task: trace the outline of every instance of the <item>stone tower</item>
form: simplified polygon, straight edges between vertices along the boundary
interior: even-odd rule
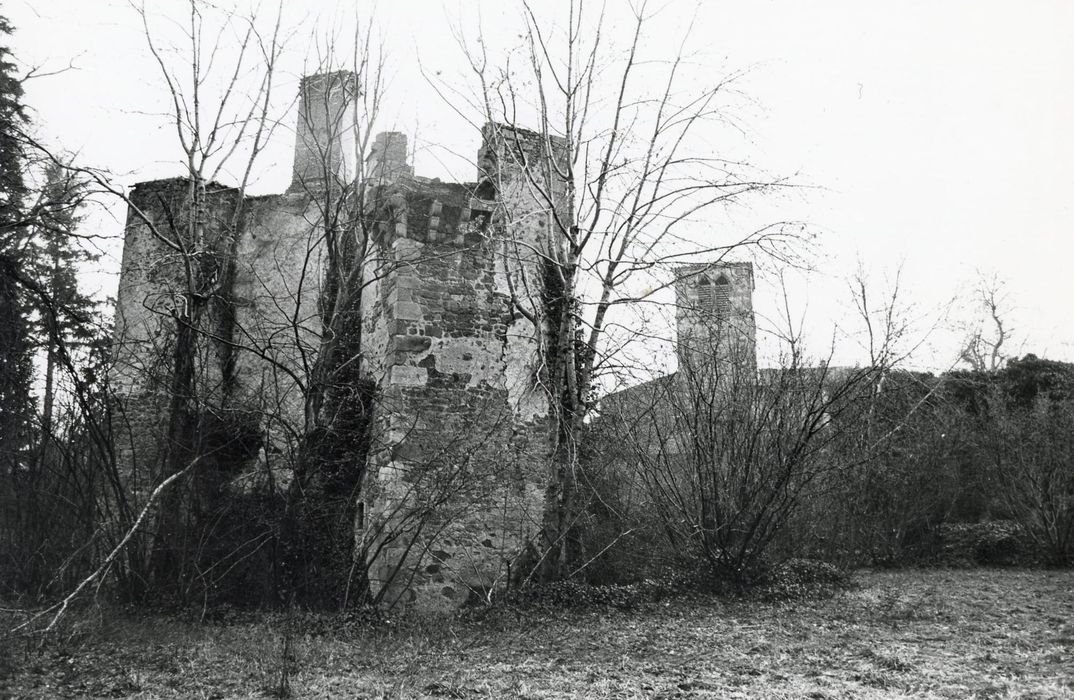
[[[753,307],[754,276],[752,264],[747,262],[720,262],[711,264],[692,264],[679,266],[676,271],[677,279],[676,287],[677,355],[679,367],[726,373],[731,371],[753,373],[756,368],[756,325]]]
[[[381,231],[374,263],[381,272],[362,299],[368,372],[381,386],[376,434],[378,443],[365,482],[359,536],[370,563],[371,588],[390,602],[412,603],[424,608],[453,607],[527,572],[519,556],[537,539],[543,522],[550,444],[547,398],[540,386],[539,329],[516,310],[518,288],[539,294],[542,279],[538,253],[549,244],[549,207],[532,193],[529,167],[538,167],[548,150],[563,146],[527,131],[494,125],[484,128],[477,182],[447,183],[414,176],[400,157],[406,154],[405,136],[395,133],[380,136],[367,163],[377,185]]]

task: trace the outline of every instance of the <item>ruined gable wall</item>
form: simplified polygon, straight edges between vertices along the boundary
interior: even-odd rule
[[[237,192],[214,186],[210,188],[210,214],[203,245],[217,261],[219,284],[213,290],[218,302],[206,306],[197,340],[198,400],[223,417],[242,411],[250,419],[301,426],[302,402],[299,389],[286,370],[303,376],[303,352],[315,354],[318,332],[317,299],[323,279],[323,256],[317,231],[318,215],[309,195],[300,193],[246,199],[238,231],[231,231]],[[128,215],[118,297],[112,385],[120,402],[118,448],[129,467],[159,463],[162,442],[166,434],[168,397],[175,338],[174,310],[186,288],[184,258],[201,258],[187,241],[187,254],[175,251],[157,237],[133,208]],[[182,178],[139,184],[131,194],[132,201],[166,237],[185,232],[189,202],[189,182]]]
[[[138,184],[130,194],[131,205],[126,223],[110,381],[118,403],[113,418],[117,455],[122,473],[130,479],[135,499],[158,474],[165,450],[172,375],[175,359],[176,314],[181,312],[189,286],[186,274],[187,263],[195,269],[198,289],[213,289],[214,281],[224,275],[233,250],[230,226],[236,203],[236,191],[211,183],[206,186],[205,223],[198,240],[192,240],[189,224],[192,209],[190,182],[183,177]],[[220,405],[225,394],[225,359],[218,344],[199,341],[196,348],[196,399],[208,409]],[[202,335],[214,335],[226,319],[220,317],[221,305],[205,302],[198,320]]]
[[[302,192],[251,199],[248,203],[245,233],[237,245],[235,280],[232,296],[235,304],[234,341],[236,345],[234,404],[258,417],[265,440],[256,466],[269,468],[277,485],[286,486],[304,419],[304,397],[299,382],[308,380],[308,364],[316,357],[321,334],[319,302],[326,264],[319,208],[309,195]]]
[[[432,609],[456,607],[474,593],[503,583],[517,571],[517,558],[541,527],[548,439],[543,417],[521,412],[516,397],[533,387],[510,387],[508,366],[520,358],[509,351],[514,320],[504,287],[500,243],[492,233],[494,203],[474,197],[475,186],[406,179],[391,186],[383,198],[390,203],[378,266],[388,259],[390,270],[366,296],[366,342],[371,372],[380,379],[376,446],[364,495],[368,516],[360,533],[374,563],[370,575],[376,592],[391,584],[384,597]],[[533,357],[528,380],[533,383]]]

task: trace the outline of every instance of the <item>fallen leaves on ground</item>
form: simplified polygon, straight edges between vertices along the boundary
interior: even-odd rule
[[[374,627],[367,624],[309,625],[278,615],[249,616],[225,625],[206,625],[166,618],[102,617],[69,638],[34,651],[8,641],[13,670],[0,683],[1,697],[262,698],[279,694],[283,678],[295,697],[422,698],[900,698],[1049,698],[1074,697],[1074,571],[972,570],[876,572],[861,574],[861,586],[822,600],[764,602],[697,596],[669,599],[628,611],[605,608],[565,611],[492,610],[427,621],[412,620]],[[284,636],[289,624],[294,631],[293,657],[284,659]]]

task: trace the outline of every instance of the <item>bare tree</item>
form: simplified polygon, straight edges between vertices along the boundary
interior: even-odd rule
[[[289,216],[260,249],[240,256],[239,246],[248,244],[250,220],[272,207],[246,195],[258,156],[278,125],[273,98],[283,44],[279,10],[265,33],[255,17],[242,17],[192,0],[187,34],[189,65],[176,72],[156,45],[144,8],[146,35],[172,101],[173,117],[186,164],[185,197],[163,197],[149,213],[128,198],[134,218],[175,254],[165,255],[164,267],[180,271],[169,303],[150,310],[174,316],[177,330],[158,347],[176,358],[164,371],[171,378],[167,454],[203,455],[231,462],[256,460],[265,473],[255,480],[269,502],[256,509],[266,527],[248,534],[244,546],[196,574],[207,591],[207,576],[224,574],[260,549],[277,549],[277,592],[315,604],[335,604],[345,597],[353,566],[356,497],[366,459],[374,387],[363,377],[361,303],[363,288],[382,272],[369,256],[378,207],[370,196],[372,179],[364,172],[383,93],[383,53],[375,46],[370,24],[355,23],[351,56],[337,55],[339,37],[330,37],[312,75],[302,80],[294,180],[286,196],[297,196],[304,209]],[[206,45],[206,15],[213,15],[217,37],[233,32],[238,40],[229,72],[216,79],[218,94],[201,94],[212,80],[202,62],[204,53],[229,55],[222,44]],[[178,489],[164,495],[154,554],[177,542],[175,520],[183,513]],[[214,182],[238,162],[238,187],[222,188]],[[173,574],[161,559],[152,566],[157,575]],[[287,492],[278,508],[271,503],[283,489]],[[229,522],[218,519],[213,528],[226,531]],[[179,198],[181,212],[167,207]],[[147,308],[161,305],[147,298]]]
[[[545,572],[550,577],[564,577],[574,570],[579,551],[579,458],[586,420],[594,404],[594,390],[602,374],[614,363],[610,350],[624,346],[612,322],[619,307],[651,301],[675,282],[672,264],[692,259],[718,260],[730,250],[749,248],[785,256],[793,234],[781,224],[715,242],[703,227],[705,217],[734,202],[774,190],[785,183],[760,175],[746,164],[715,155],[704,144],[706,129],[728,118],[720,108],[737,75],[719,78],[697,89],[688,88],[687,38],[652,57],[644,38],[659,9],[646,2],[631,4],[631,30],[625,47],[614,47],[608,38],[604,8],[594,13],[586,3],[573,1],[558,8],[559,28],[544,20],[535,4],[522,0],[522,47],[502,61],[490,57],[483,36],[467,53],[479,96],[468,100],[462,91],[437,83],[440,93],[453,105],[463,99],[480,112],[505,146],[481,164],[488,187],[500,195],[499,215],[515,310],[538,330],[544,367],[539,380],[549,396],[556,437]],[[520,165],[525,176],[495,179],[505,163]],[[518,233],[536,228],[538,236],[527,238]],[[533,217],[534,203],[544,212]]]
[[[949,448],[942,439],[942,425],[950,421],[938,393],[943,383],[930,375],[919,375],[904,369],[908,361],[938,327],[942,313],[930,319],[928,313],[920,311],[907,296],[902,263],[881,282],[868,273],[861,261],[849,284],[850,296],[868,359],[867,366],[873,368],[864,409],[846,445],[862,457],[830,484],[833,497],[820,499],[821,507],[830,512],[829,547],[837,543],[844,553],[858,552],[859,561],[891,561],[901,555],[905,541],[953,505],[952,475],[939,455]],[[932,445],[929,451],[910,451],[904,447],[913,442]],[[931,481],[936,488],[922,489],[921,484]]]
[[[117,494],[105,405],[104,356],[101,338],[104,324],[77,281],[77,265],[90,257],[85,250],[86,235],[77,230],[79,216],[87,194],[81,177],[73,175],[66,159],[54,158],[37,147],[34,123],[25,116],[21,100],[23,82],[42,73],[33,71],[20,78],[12,74],[16,66],[8,49],[0,48],[4,57],[0,141],[3,160],[3,203],[0,214],[0,292],[4,318],[0,335],[0,463],[0,527],[5,565],[0,585],[10,595],[50,596],[77,577],[109,539],[99,526],[102,518],[115,514],[103,493]],[[6,20],[0,17],[0,34],[11,32]],[[43,369],[40,384],[34,381],[35,364]]]
[[[202,369],[191,381],[195,406],[187,413],[208,472],[226,473],[236,462],[255,463],[259,472],[239,480],[268,500],[244,516],[261,524],[253,531],[221,511],[219,517],[201,518],[217,533],[231,529],[244,533],[242,544],[201,566],[195,556],[185,577],[207,590],[258,551],[273,548],[277,592],[285,601],[332,608],[366,599],[366,567],[389,546],[404,552],[389,580],[405,567],[418,565],[405,554],[419,542],[427,549],[430,529],[447,527],[453,520],[448,496],[474,487],[473,454],[492,439],[486,434],[468,436],[469,425],[454,425],[408,474],[409,492],[386,507],[387,513],[363,515],[359,494],[369,462],[378,458],[381,435],[372,424],[375,411],[388,415],[394,410],[378,393],[363,340],[365,295],[401,264],[390,250],[403,203],[391,184],[406,161],[389,159],[393,133],[375,137],[384,89],[384,58],[369,24],[356,22],[350,38],[335,35],[310,41],[324,50],[301,83],[294,178],[286,194],[262,199],[245,197],[245,186],[206,193],[205,239],[226,241],[229,247],[194,256],[202,263],[211,258],[209,305],[185,338],[166,336],[154,352],[179,353],[176,344],[188,343],[189,355],[199,359]],[[363,519],[381,531],[356,550],[355,523]],[[154,210],[147,224],[132,201],[140,225],[188,219]],[[260,216],[278,216],[270,230],[245,228]],[[208,549],[214,532],[199,530],[195,548]],[[254,119],[267,119],[269,98],[266,94]],[[252,141],[246,177],[262,140]],[[175,269],[186,257],[163,257],[166,266]],[[220,164],[200,155],[187,162]],[[200,142],[192,129],[183,144]],[[388,587],[373,596],[373,603],[383,598]],[[502,417],[481,422],[502,425]],[[173,503],[164,500],[162,516]]]
[[[370,161],[384,93],[385,54],[373,35],[373,23],[355,20],[347,42],[336,36],[312,42],[326,51],[303,83],[297,137],[299,141],[291,191],[303,193],[309,200],[306,230],[298,232],[300,259],[280,260],[279,271],[296,266],[302,271],[284,293],[269,283],[261,289],[282,313],[257,316],[258,328],[238,326],[239,341],[276,368],[284,364],[289,377],[274,376],[263,389],[283,404],[282,389],[293,385],[301,399],[299,410],[281,408],[268,413],[270,423],[284,430],[290,441],[288,466],[293,475],[288,488],[284,536],[289,590],[305,603],[338,607],[364,598],[365,572],[355,548],[354,526],[359,514],[359,494],[374,437],[371,431],[376,390],[363,355],[363,296],[367,288],[388,274],[394,264],[382,256],[376,244],[384,224],[385,202],[380,188],[386,173],[370,171]],[[282,355],[271,348],[281,334],[290,350]],[[350,53],[339,50],[349,42]]]
[[[987,372],[995,372],[1001,369],[1006,361],[1011,357],[1010,346],[1013,329],[1009,321],[1010,307],[1010,296],[1003,281],[996,275],[989,276],[979,275],[977,284],[972,293],[978,316],[965,330],[965,336],[960,353],[960,359],[974,371]]]
[[[164,396],[161,406],[143,405],[134,412],[159,410],[166,419],[158,450],[140,450],[131,442],[125,471],[134,495],[221,450],[219,425],[226,422],[225,414],[229,354],[226,342],[207,347],[197,341],[202,337],[218,338],[232,313],[232,301],[227,295],[234,272],[235,247],[246,224],[247,192],[258,158],[278,123],[273,98],[284,41],[278,12],[267,21],[196,0],[189,0],[180,45],[164,45],[146,6],[134,7],[142,19],[148,50],[158,65],[183,166],[182,179],[141,199],[116,187],[103,172],[87,171],[100,187],[123,198],[129,207],[128,228],[144,231],[146,259],[135,263],[149,276],[165,282],[154,296],[121,303],[117,332],[127,346],[117,346],[119,387]],[[140,564],[144,544],[127,552],[136,570],[145,567],[145,584],[174,592],[186,576],[183,551],[193,545],[183,506],[200,474],[194,468],[161,495],[148,561]],[[220,186],[220,179],[234,179],[235,187]],[[169,57],[173,51],[183,58],[177,63]],[[148,364],[136,358],[155,357]],[[157,376],[134,376],[147,371]]]
[[[993,465],[1001,503],[1042,551],[1049,565],[1068,566],[1074,561],[1074,467],[1071,457],[1074,453],[1071,437],[1074,433],[1074,411],[1069,400],[1053,400],[1042,396],[1029,410],[993,405],[993,431],[985,435]]]
[[[774,557],[788,554],[774,550],[818,488],[847,474],[862,457],[848,447],[855,439],[854,417],[868,405],[877,368],[835,369],[824,361],[809,365],[795,342],[783,343],[780,367],[755,371],[749,358],[737,356],[734,344],[722,343],[723,334],[713,333],[711,343],[681,356],[678,373],[615,395],[613,404],[601,417],[598,430],[611,437],[614,471],[641,486],[644,497],[634,526],[654,529],[658,534],[653,550],[675,552],[680,562],[704,562],[717,579],[745,587],[761,576]]]
[[[10,569],[39,594],[63,582],[69,562],[59,564],[75,550],[91,551],[81,544],[93,536],[98,525],[106,476],[112,473],[106,417],[101,412],[105,383],[100,362],[105,330],[94,301],[83,293],[77,280],[78,264],[92,258],[85,252],[76,232],[79,211],[84,205],[81,183],[67,169],[51,161],[44,161],[27,144],[26,167],[28,179],[35,181],[22,266],[12,277],[22,290],[33,343],[43,374],[39,395],[41,412],[34,426],[34,446],[24,465],[7,473],[15,490]],[[22,549],[24,558],[13,554]]]

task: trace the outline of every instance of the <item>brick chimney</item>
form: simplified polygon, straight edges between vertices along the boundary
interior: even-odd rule
[[[351,71],[338,71],[304,77],[300,83],[299,108],[292,183],[289,190],[298,191],[349,184],[354,178],[356,172],[353,149],[354,130],[353,105],[358,89],[357,77]]]

